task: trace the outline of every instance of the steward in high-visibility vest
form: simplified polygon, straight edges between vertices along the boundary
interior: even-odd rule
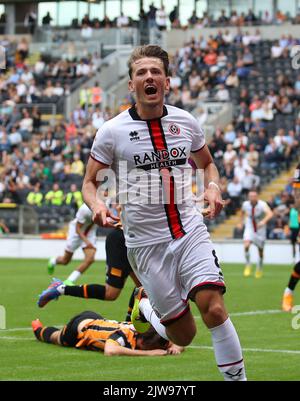
[[[28,194],[26,199],[28,204],[35,206],[42,206],[43,196],[43,195],[40,191],[40,183],[37,183],[34,187],[33,191],[30,191]]]
[[[74,184],[72,184],[70,188],[70,192],[68,192],[66,196],[65,203],[69,206],[76,207],[78,210],[83,203],[83,200],[82,193],[78,190],[76,185]]]
[[[64,194],[62,190],[60,189],[58,184],[54,182],[52,190],[50,190],[45,196],[46,205],[47,204],[58,206],[60,206],[63,204],[64,198]]]

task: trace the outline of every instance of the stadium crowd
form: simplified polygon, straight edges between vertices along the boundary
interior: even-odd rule
[[[5,73],[1,73],[0,78],[0,99],[2,112],[8,119],[15,105],[22,104],[26,104],[33,105],[37,103],[57,104],[64,96],[68,96],[70,92],[94,75],[101,63],[100,57],[95,53],[86,58],[76,59],[75,54],[64,54],[58,59],[52,57],[48,54],[43,55],[36,61],[32,64],[28,64],[29,56],[29,44],[25,36],[17,43],[4,37],[0,43],[6,50],[6,66]]]
[[[204,12],[202,17],[197,16],[195,9],[192,13],[186,24],[182,24],[180,16],[180,9],[176,5],[169,13],[162,2],[161,7],[156,7],[153,2],[146,11],[143,7],[139,14],[139,19],[135,20],[122,12],[118,17],[111,19],[106,15],[102,20],[98,18],[90,18],[87,13],[81,20],[77,18],[73,19],[71,24],[71,28],[80,29],[83,37],[91,37],[94,29],[106,28],[106,29],[115,27],[119,28],[126,27],[147,27],[151,28],[156,27],[161,31],[166,30],[169,24],[171,29],[177,29],[214,27],[218,26],[225,27],[229,26],[238,27],[258,25],[264,25],[275,24],[280,25],[287,22],[295,24],[300,23],[300,14],[298,13],[295,17],[291,17],[289,13],[285,13],[278,9],[274,16],[269,10],[255,14],[251,8],[246,12],[239,13],[235,10],[230,11],[230,15],[226,15],[226,12],[223,8],[217,16],[209,15],[208,12]],[[48,27],[53,19],[49,12],[43,19],[42,25]],[[28,30],[32,29],[30,25]]]
[[[74,18],[71,23],[70,28],[79,30],[83,39],[88,39],[92,37],[94,30],[101,29],[132,27],[136,27],[140,29],[146,29],[155,27],[161,31],[168,29],[181,29],[194,28],[199,29],[207,27],[236,27],[266,25],[274,24],[279,25],[286,23],[300,24],[300,12],[293,16],[278,9],[274,16],[270,10],[261,11],[256,14],[251,8],[246,12],[239,13],[234,9],[228,14],[224,9],[220,10],[219,14],[214,16],[205,11],[201,17],[198,16],[196,11],[194,10],[186,23],[183,23],[178,6],[174,6],[171,12],[167,12],[162,2],[161,7],[156,7],[153,2],[146,11],[143,7],[137,19],[128,16],[123,12],[117,17],[111,20],[106,14],[103,19],[97,18],[90,18],[87,13],[81,18]],[[38,20],[36,12],[32,9],[25,16],[24,23],[24,27],[32,36],[36,33]],[[54,19],[48,11],[41,19],[41,28],[45,30],[49,30],[53,24]],[[6,34],[7,17],[5,13],[0,14],[0,34]],[[67,31],[64,37],[54,35],[52,40],[67,40],[68,36]]]
[[[207,113],[201,105],[204,100],[232,101],[235,105],[234,120],[223,129],[217,128],[209,143],[209,147],[221,174],[221,187],[227,206],[221,219],[235,213],[251,188],[259,188],[291,163],[299,149],[300,137],[300,75],[290,68],[293,47],[300,42],[291,36],[283,36],[278,42],[263,41],[258,28],[253,36],[238,28],[235,36],[226,31],[219,30],[216,36],[212,36],[207,40],[202,37],[194,38],[172,56],[170,65],[171,81],[171,91],[165,102],[194,112],[201,125],[205,124]],[[44,86],[43,93],[52,93],[50,77],[70,78],[67,66],[73,65],[74,80],[81,65],[88,65],[81,61],[51,60],[38,60],[32,68],[26,64],[27,53],[21,57],[17,51],[8,73],[0,76],[1,95],[4,100],[0,115],[0,200],[26,204],[46,205],[51,204],[59,205],[68,203],[67,199],[73,199],[76,208],[83,201],[70,194],[79,192],[86,162],[96,130],[117,112],[129,107],[134,99],[128,98],[121,100],[119,110],[102,109],[100,83],[96,83],[94,88],[82,86],[79,104],[68,118],[57,121],[54,126],[43,125],[38,108],[34,107],[30,109],[17,107],[20,101],[31,103],[38,92],[34,90],[30,93],[30,86],[34,81]],[[60,90],[60,97],[67,92]],[[18,63],[18,56],[23,60]],[[275,65],[275,71],[270,72]]]

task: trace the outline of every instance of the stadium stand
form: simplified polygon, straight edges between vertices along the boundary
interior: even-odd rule
[[[233,14],[227,19],[223,13],[217,20],[209,19],[205,14],[201,20],[195,16],[188,22],[192,26],[221,26],[217,33],[206,38],[192,39],[176,51],[171,59],[171,91],[166,102],[187,109],[195,114],[202,125],[207,121],[207,104],[212,101],[222,103],[232,102],[234,109],[233,120],[224,127],[217,127],[209,141],[209,146],[222,176],[221,187],[227,206],[215,222],[207,222],[211,231],[219,224],[236,213],[250,188],[261,189],[283,171],[289,168],[299,152],[300,130],[299,126],[300,75],[291,65],[292,50],[300,41],[290,35],[284,35],[278,40],[263,40],[258,27],[253,35],[241,30],[241,26],[265,24],[267,16],[256,18],[249,12],[246,16]],[[30,46],[25,37],[17,43],[3,38],[1,44],[6,47],[8,68],[0,77],[1,97],[0,130],[0,201],[7,203],[28,204],[29,194],[35,191],[41,193],[41,200],[33,206],[39,217],[39,232],[59,229],[71,218],[77,206],[65,203],[72,183],[76,185],[77,189],[81,187],[84,168],[96,130],[108,119],[134,102],[131,98],[120,99],[117,109],[104,108],[102,103],[101,82],[89,87],[85,83],[102,66],[98,54],[84,58],[55,58],[48,54],[30,54]],[[62,99],[80,88],[79,105],[66,116]],[[62,193],[60,204],[63,208],[46,204],[46,195],[56,182]],[[280,24],[285,17],[279,12],[274,19],[267,22]],[[96,21],[84,21],[94,29],[102,28]],[[235,35],[227,30],[227,26],[238,26]],[[99,88],[97,101],[93,100],[94,88]],[[66,41],[72,32],[65,29]],[[297,15],[291,22],[299,23]],[[77,30],[83,23],[72,27]],[[57,116],[51,122],[49,116]]]

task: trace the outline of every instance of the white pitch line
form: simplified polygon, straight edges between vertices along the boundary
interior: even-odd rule
[[[255,311],[241,312],[237,312],[229,313],[230,318],[231,317],[238,316],[250,316],[261,315],[274,314],[285,313],[281,310],[259,310]],[[199,319],[202,317],[200,316],[194,316],[195,319]]]
[[[23,341],[33,341],[34,339],[34,337],[30,338],[25,338],[19,337],[21,338],[6,336],[0,336],[0,341],[3,340]]]
[[[250,352],[271,353],[280,353],[287,354],[300,355],[300,351],[298,350],[281,350],[269,349],[249,348],[243,348],[241,349],[245,352]],[[193,345],[187,347],[193,349],[198,349],[213,350],[214,348],[210,346],[202,346]],[[2,336],[4,337],[0,337],[0,341],[3,340],[16,340],[16,337]],[[18,341],[35,341],[35,339],[33,338],[18,338]]]
[[[1,334],[2,333],[16,332],[23,331],[32,331],[32,328],[30,327],[26,327],[22,328],[21,327],[17,328],[5,329],[1,330],[0,328],[0,336]],[[54,327],[58,328],[62,328],[64,326],[62,325],[54,325]]]
[[[230,316],[253,316],[257,315],[274,314],[285,313],[281,310],[259,310],[255,311],[237,312],[229,313]],[[18,327],[20,328],[15,328],[0,330],[0,336],[2,334],[1,333],[5,333],[23,331],[32,331],[32,328],[28,327],[22,327],[24,328]],[[64,325],[59,324],[61,325],[53,325],[58,328],[62,328]],[[202,317],[200,316],[194,316],[195,319],[199,319]]]
[[[291,354],[300,355],[300,351],[298,350],[284,350],[278,349],[280,350],[273,349],[269,349],[251,348],[244,348],[243,346],[242,351],[248,352],[252,352],[271,353],[278,353]],[[210,346],[203,346],[191,345],[193,346],[188,346],[188,348],[198,349],[202,349],[213,350],[214,348]]]
[[[257,311],[241,312],[229,313],[230,316],[244,316],[261,315],[272,314],[285,313],[281,310],[259,310]]]

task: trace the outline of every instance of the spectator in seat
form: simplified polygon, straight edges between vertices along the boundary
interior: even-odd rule
[[[257,172],[257,171],[259,164],[259,157],[260,159],[259,153],[256,149],[254,143],[253,143],[249,145],[249,149],[246,156],[248,163],[253,170],[253,171]]]
[[[64,93],[64,89],[61,84],[61,83],[57,81],[55,84],[54,88],[53,89],[53,95],[56,96],[61,97]]]
[[[227,191],[230,197],[231,201],[230,205],[228,206],[233,214],[236,211],[240,204],[240,197],[243,189],[238,177],[234,177],[232,181],[230,181],[227,187]]]
[[[237,75],[236,70],[232,70],[228,76],[227,77],[225,83],[227,87],[232,88],[237,88],[239,85],[239,79]]]
[[[224,84],[220,84],[222,85],[219,85],[219,89],[218,89],[216,94],[215,96],[216,100],[220,101],[224,101],[225,102],[230,100],[230,97],[228,89],[227,90]]]
[[[40,183],[38,182],[34,185],[34,189],[28,193],[26,200],[27,200],[27,203],[33,206],[42,206],[43,196],[42,192],[40,190]]]
[[[60,206],[63,204],[64,198],[64,194],[62,190],[60,188],[58,183],[54,183],[52,189],[53,190],[48,191],[45,196],[45,200],[46,204],[56,206]]]
[[[271,48],[271,58],[273,59],[280,58],[282,54],[283,50],[283,49],[280,45],[278,40],[276,41],[275,42]]]
[[[83,176],[84,172],[84,165],[80,158],[80,155],[77,153],[75,153],[73,157],[74,160],[73,161],[71,165],[71,172],[72,174],[76,174],[82,176]]]
[[[83,203],[83,200],[81,191],[79,191],[76,184],[71,184],[70,188],[70,192],[67,193],[65,200],[66,205],[70,206],[71,207],[77,211]]]
[[[274,225],[270,232],[269,237],[271,239],[276,239],[280,240],[288,238],[287,237],[286,232],[287,234],[287,226],[285,221],[281,216],[277,216],[275,219]]]
[[[47,80],[45,89],[43,91],[43,96],[47,97],[45,98],[50,98],[54,96],[54,87],[51,81],[52,80]]]
[[[52,132],[50,128],[44,135],[44,137],[40,143],[41,154],[42,158],[46,157],[51,155],[56,146],[56,139],[54,139]]]
[[[254,63],[254,59],[253,55],[250,51],[249,47],[245,47],[244,52],[242,58],[243,62],[245,66],[252,66]]]

